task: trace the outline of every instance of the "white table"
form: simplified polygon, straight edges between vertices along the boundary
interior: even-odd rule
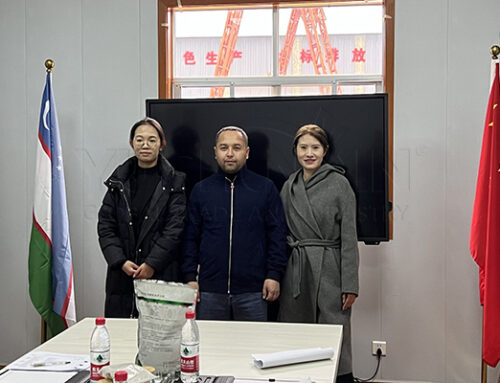
[[[314,381],[320,383],[332,383],[336,377],[342,336],[342,326],[321,324],[301,324],[266,322],[239,322],[207,321],[197,320],[200,331],[200,373],[204,375],[232,375],[239,378],[275,379],[304,379],[309,377]],[[251,353],[267,353],[293,349],[310,348],[314,347],[334,347],[334,357],[330,360],[319,361],[264,369],[259,369],[253,365]],[[107,319],[106,323],[111,339],[111,363],[133,363],[137,350],[137,319]],[[46,351],[63,353],[88,354],[91,333],[94,327],[95,318],[86,318],[35,349],[35,351]]]

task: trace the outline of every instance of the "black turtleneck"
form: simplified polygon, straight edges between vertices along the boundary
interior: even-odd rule
[[[139,233],[152,196],[157,185],[160,181],[161,178],[159,170],[159,164],[151,168],[142,168],[137,165],[134,173],[131,179],[131,208],[133,225],[136,238],[136,240]]]

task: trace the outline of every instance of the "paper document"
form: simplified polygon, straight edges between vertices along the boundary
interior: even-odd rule
[[[0,375],[0,383],[25,383],[29,382],[44,383],[64,383],[73,376],[76,372],[65,372],[43,371],[38,372],[34,371],[16,371],[10,370]]]
[[[55,371],[78,371],[88,369],[90,365],[89,360],[89,355],[83,354],[67,354],[47,352],[30,352],[7,366],[8,370]]]
[[[309,349],[300,349],[284,351],[274,353],[260,354],[252,354],[255,366],[259,368],[264,368],[299,363],[333,358],[334,352],[333,348],[311,348]]]

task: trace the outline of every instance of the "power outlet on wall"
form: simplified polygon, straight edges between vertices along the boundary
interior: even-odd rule
[[[386,356],[387,354],[387,346],[386,341],[372,341],[372,353],[373,355],[377,355],[377,351],[379,348],[381,352],[381,356]]]

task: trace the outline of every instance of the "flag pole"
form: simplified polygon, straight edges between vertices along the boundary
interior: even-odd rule
[[[483,383],[487,383],[487,364],[482,359],[481,377],[481,382]]]
[[[51,59],[47,59],[45,62],[46,71],[47,73],[51,73],[53,68],[54,68],[55,64],[53,60]]]
[[[500,48],[498,45],[494,45],[490,48],[490,52],[492,56],[490,74],[490,89],[493,82],[495,74],[495,65],[497,61],[498,63],[498,58],[500,54]]]
[[[490,51],[492,55],[492,59],[494,60],[498,59],[498,57],[500,54],[500,46],[496,45],[493,45],[490,49]]]
[[[41,343],[43,343],[48,340],[47,339],[47,324],[43,317],[41,319]],[[46,73],[51,73],[55,65],[54,61],[51,59],[47,59],[44,64],[46,68]]]
[[[41,319],[41,344],[45,343],[45,342],[47,339],[46,323],[44,319],[42,317]]]

